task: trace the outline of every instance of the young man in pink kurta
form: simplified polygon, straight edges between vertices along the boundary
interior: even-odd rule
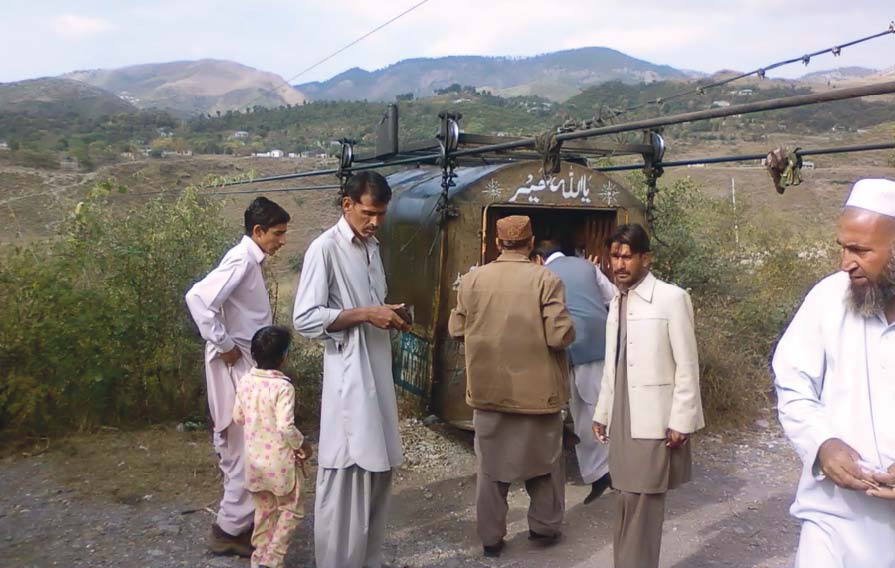
[[[300,502],[300,486],[296,471],[296,460],[306,460],[311,453],[310,446],[294,423],[295,389],[287,376],[278,370],[284,364],[291,339],[290,332],[283,327],[269,326],[258,331],[253,337],[251,348],[256,367],[241,379],[238,385],[232,420],[244,426],[246,450],[246,489],[251,493],[255,508],[254,531],[251,542],[255,549],[251,561],[252,567],[281,568],[290,538],[303,514]]]
[[[215,554],[235,554],[246,557],[252,554],[250,542],[254,512],[250,496],[244,487],[245,475],[243,428],[231,420],[238,380],[252,368],[250,341],[259,329],[272,323],[270,300],[263,274],[262,265],[267,257],[276,253],[285,243],[290,216],[283,208],[265,197],[257,197],[244,212],[245,235],[240,242],[226,253],[220,264],[187,292],[185,299],[191,315],[206,343],[205,357],[206,385],[209,409],[213,424],[214,444],[223,478],[224,494],[208,540],[209,550]]]

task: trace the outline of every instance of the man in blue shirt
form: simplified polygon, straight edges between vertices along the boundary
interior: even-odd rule
[[[597,266],[585,259],[564,254],[562,245],[557,238],[541,239],[536,251],[547,269],[552,271],[562,280],[566,290],[566,302],[576,330],[576,338],[568,350],[572,367],[570,376],[571,386],[570,410],[576,434],[580,440],[575,446],[582,480],[593,487],[583,503],[589,504],[601,495],[611,485],[608,463],[608,447],[595,440],[592,434],[592,419],[599,393],[605,353],[605,333],[607,314],[607,306],[616,292],[616,288]]]

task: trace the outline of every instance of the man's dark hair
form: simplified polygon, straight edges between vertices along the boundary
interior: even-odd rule
[[[552,254],[556,252],[563,252],[563,247],[559,239],[552,237],[541,239],[537,242],[533,252],[542,257],[545,261]]]
[[[351,176],[346,183],[344,188],[343,195],[351,198],[354,202],[359,203],[363,195],[368,194],[372,197],[374,204],[388,204],[392,195],[392,191],[385,178],[379,173],[372,171],[363,171]]]
[[[292,339],[291,333],[287,328],[280,326],[267,326],[258,330],[253,336],[251,344],[251,352],[258,369],[275,370],[279,368],[290,346]]]
[[[258,225],[265,231],[269,230],[271,227],[290,222],[290,215],[283,208],[276,203],[265,197],[259,196],[250,203],[244,214],[245,234],[250,236],[255,226]]]
[[[624,244],[629,246],[632,253],[641,254],[650,252],[650,239],[646,230],[639,224],[624,224],[617,227],[607,239],[605,243],[608,249],[614,243]]]

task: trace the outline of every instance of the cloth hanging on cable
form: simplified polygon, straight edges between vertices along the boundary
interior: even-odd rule
[[[539,153],[543,155],[543,176],[559,173],[561,166],[561,158],[560,154],[561,146],[561,142],[557,140],[555,129],[551,129],[535,137],[535,150]]]
[[[801,175],[802,161],[801,157],[798,153],[800,149],[798,147],[791,151],[782,147],[778,147],[769,153],[763,162],[774,184],[776,190],[780,195],[785,192],[786,187],[798,185],[801,183]]]

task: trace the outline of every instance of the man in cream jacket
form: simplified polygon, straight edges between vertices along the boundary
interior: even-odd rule
[[[692,304],[686,291],[657,279],[650,272],[650,238],[641,225],[620,225],[608,239],[611,267],[619,292],[611,302],[607,321],[606,356],[599,398],[594,416],[594,435],[604,444],[612,437],[609,455],[609,467],[613,487],[621,492],[613,549],[615,568],[649,568],[658,566],[666,493],[691,479],[691,434],[704,426],[699,384],[698,359]]]

